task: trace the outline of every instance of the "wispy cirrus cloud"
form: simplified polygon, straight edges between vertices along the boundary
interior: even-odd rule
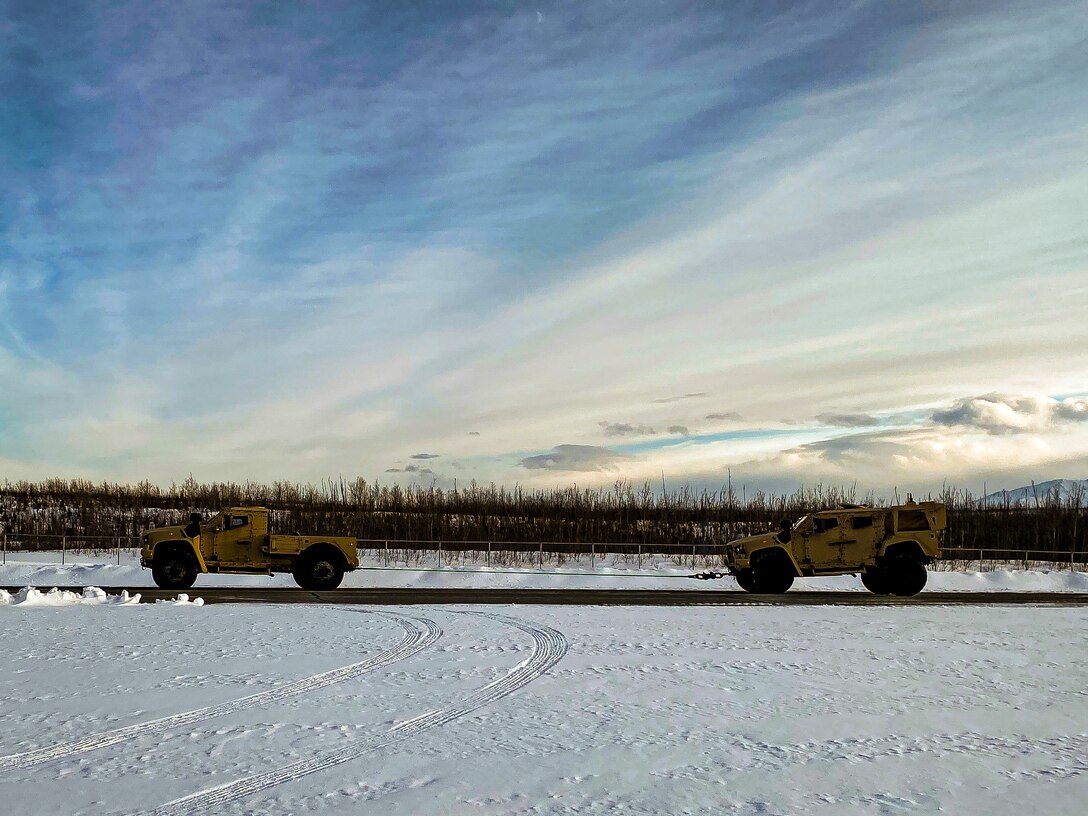
[[[615,471],[625,460],[629,460],[631,456],[598,446],[564,444],[556,446],[551,452],[523,458],[520,463],[521,467],[531,470],[542,470],[580,472]]]
[[[330,472],[380,473],[407,450],[441,451],[479,479],[554,481],[556,468],[523,466],[524,452],[602,441],[596,417],[617,417],[617,446],[650,444],[582,477],[706,475],[824,442],[831,450],[854,431],[883,432],[868,420],[901,416],[908,450],[885,448],[912,478],[940,482],[944,460],[909,451],[984,435],[1008,457],[1044,471],[1077,455],[1078,402],[1025,411],[963,395],[1080,394],[1088,353],[1080,343],[1088,245],[1085,219],[1088,66],[1071,3],[991,4],[956,10],[871,3],[732,8],[706,3],[551,4],[544,12],[485,4],[402,4],[377,14],[367,6],[138,3],[25,6],[4,27],[3,115],[20,126],[0,133],[0,230],[0,453],[11,476],[70,472],[105,478],[319,478]],[[788,467],[799,479],[846,471],[812,448]],[[726,422],[744,438],[704,432],[703,421]],[[875,453],[866,479],[887,480]],[[578,463],[577,454],[552,452],[549,463]]]
[[[720,421],[729,421],[738,422],[743,420],[742,415],[734,411],[729,411],[727,412],[717,412],[708,414],[703,417],[707,420]]]
[[[681,395],[656,399],[652,401],[655,403],[662,404],[673,403],[687,400],[704,398],[710,395],[705,392],[693,392]]]
[[[657,433],[652,426],[644,425],[636,425],[629,423],[615,423],[603,421],[598,423],[606,436],[647,435],[653,435]]]
[[[863,413],[838,413],[828,412],[820,414],[816,417],[817,421],[827,425],[843,427],[870,427],[878,425],[880,422],[874,415]]]

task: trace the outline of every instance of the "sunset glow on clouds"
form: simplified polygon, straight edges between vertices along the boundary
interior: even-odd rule
[[[3,5],[0,83],[0,477],[76,476],[128,480],[318,479],[341,474],[382,481],[608,484],[620,478],[718,486],[726,479],[777,488],[826,482],[925,490],[948,482],[999,487],[1088,474],[1088,72],[1083,3],[965,3],[944,14],[929,5],[823,2],[733,10],[719,3],[129,3]]]

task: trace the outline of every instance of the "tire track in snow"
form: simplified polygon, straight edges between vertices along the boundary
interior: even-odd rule
[[[563,658],[570,644],[559,630],[510,617],[481,612],[449,610],[458,614],[475,615],[499,621],[529,634],[533,640],[533,653],[501,678],[477,690],[453,705],[438,709],[397,724],[380,738],[356,742],[279,768],[214,787],[169,802],[153,810],[154,816],[189,816],[216,812],[222,806],[311,774],[320,772],[397,743],[457,719],[518,690],[540,677]]]
[[[408,658],[431,646],[444,632],[435,622],[427,618],[383,612],[366,612],[395,620],[406,631],[398,643],[365,660],[342,667],[313,675],[257,693],[233,700],[91,735],[75,740],[33,750],[0,757],[0,771],[29,768],[44,763],[112,746],[149,734],[161,733],[173,728],[188,725],[311,692],[353,679]]]

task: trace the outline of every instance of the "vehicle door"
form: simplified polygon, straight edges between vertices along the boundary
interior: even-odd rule
[[[216,542],[223,530],[224,518],[223,514],[219,513],[214,516],[207,522],[201,526],[200,541],[200,546],[203,557],[206,562],[213,562],[217,560]]]
[[[834,515],[824,516],[816,515],[811,519],[811,527],[807,528],[807,533],[805,537],[805,549],[806,559],[814,569],[827,569],[837,567],[841,562],[841,541],[844,532],[838,516]]]
[[[215,538],[215,556],[220,564],[249,565],[253,562],[253,554],[256,550],[250,523],[251,519],[249,513],[224,513],[222,529],[217,532]]]
[[[845,567],[854,567],[869,563],[874,559],[880,542],[884,536],[884,512],[853,512],[842,518],[841,565]]]

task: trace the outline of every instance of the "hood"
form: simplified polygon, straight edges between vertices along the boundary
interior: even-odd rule
[[[145,535],[146,541],[157,541],[169,539],[174,540],[179,538],[186,539],[190,538],[184,533],[184,527],[180,526],[166,527],[156,528],[146,531]]]
[[[761,546],[770,543],[778,543],[775,537],[775,533],[764,533],[733,540],[728,542],[728,546],[735,548],[748,550],[757,545]]]

